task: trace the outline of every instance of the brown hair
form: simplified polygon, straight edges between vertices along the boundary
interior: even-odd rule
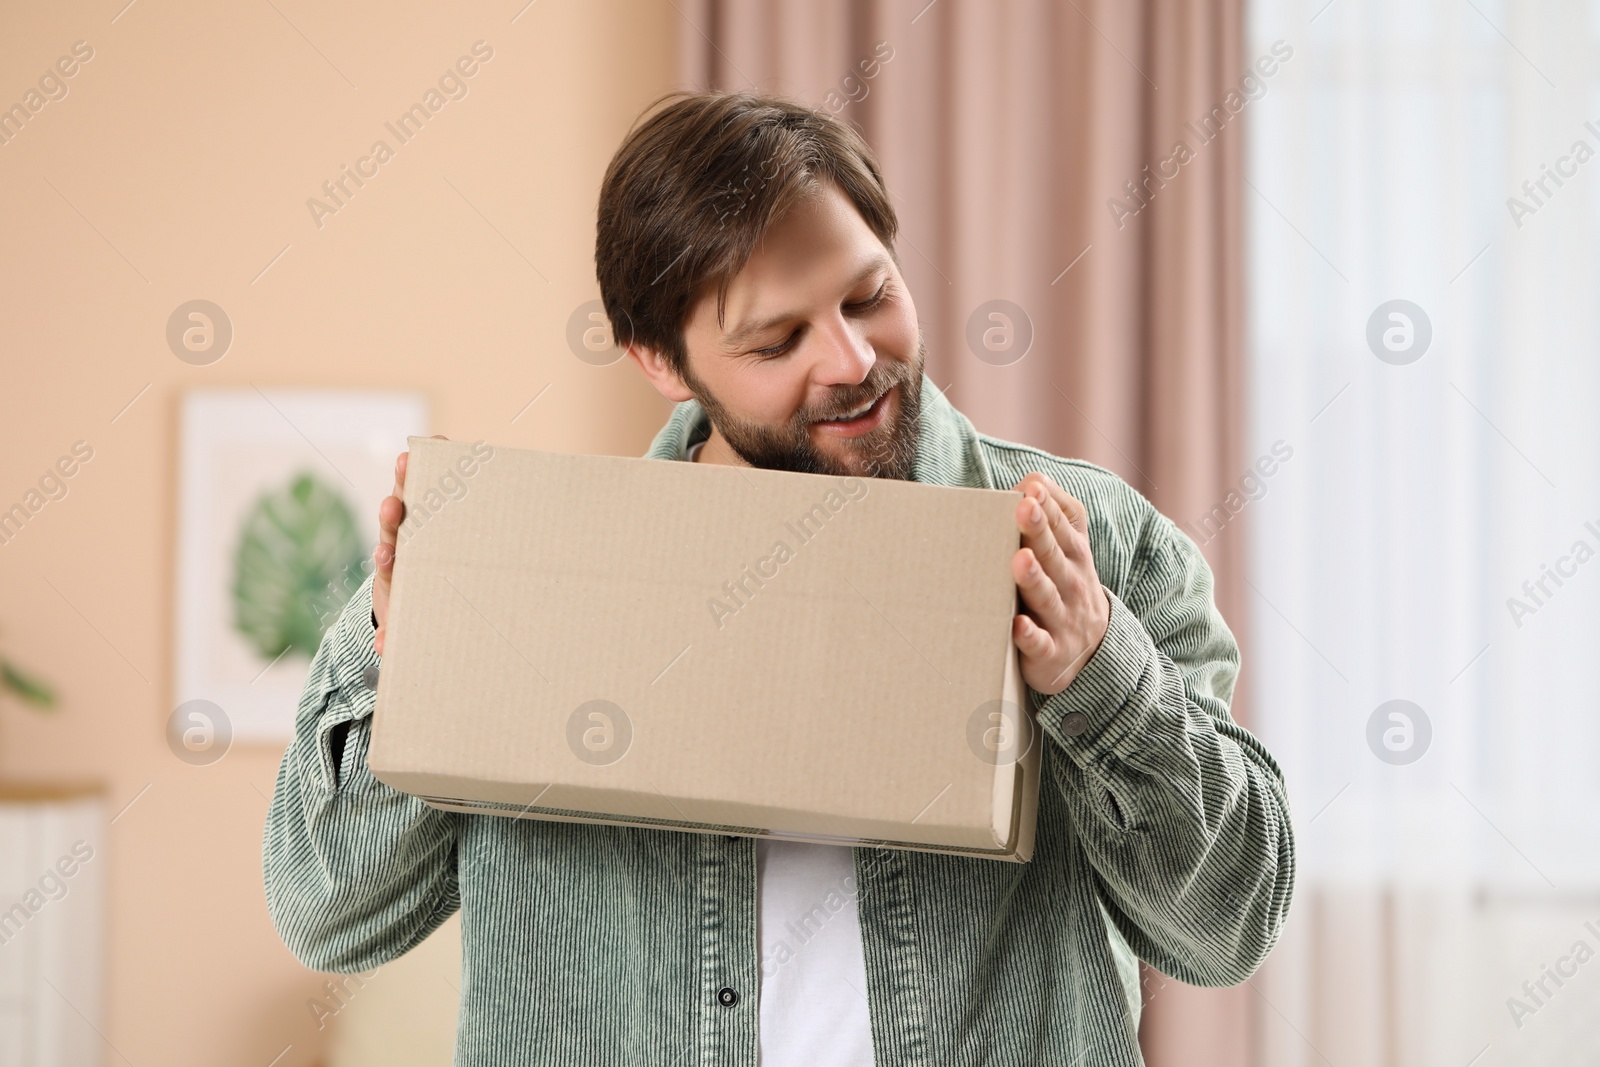
[[[641,116],[665,101],[674,101],[636,125],[618,148],[605,173],[599,196],[595,261],[602,300],[619,348],[635,341],[662,353],[673,370],[682,375],[688,358],[682,329],[693,302],[708,283],[717,285],[717,322],[722,324],[728,285],[748,259],[763,234],[794,204],[827,180],[837,184],[898,263],[893,244],[898,225],[875,155],[856,129],[822,111],[782,98],[751,93],[713,93],[679,90],[656,99]]]

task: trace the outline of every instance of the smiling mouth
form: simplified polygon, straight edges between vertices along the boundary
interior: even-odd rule
[[[887,396],[890,389],[886,389],[874,399],[864,403],[835,418],[816,420],[819,424],[846,423],[854,421],[872,412],[875,407]]]

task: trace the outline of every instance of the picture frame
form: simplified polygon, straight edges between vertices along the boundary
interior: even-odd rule
[[[179,757],[198,764],[222,758],[231,743],[281,745],[291,739],[296,710],[317,641],[368,574],[377,535],[377,504],[392,491],[395,457],[407,448],[407,436],[428,434],[428,405],[421,393],[338,389],[262,389],[254,387],[192,389],[182,398],[175,606],[175,684],[167,738]]]

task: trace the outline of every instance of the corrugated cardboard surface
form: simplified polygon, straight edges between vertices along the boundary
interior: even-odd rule
[[[379,780],[453,810],[916,848],[1022,861],[1031,856],[1041,750],[1009,633],[1017,599],[1009,561],[1019,545],[1015,493],[623,457],[587,456],[411,438],[401,532],[368,763]]]

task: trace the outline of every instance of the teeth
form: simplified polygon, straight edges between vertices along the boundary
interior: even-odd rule
[[[837,422],[850,421],[864,414],[877,402],[877,397],[857,409],[837,418],[822,421],[833,421]]]

